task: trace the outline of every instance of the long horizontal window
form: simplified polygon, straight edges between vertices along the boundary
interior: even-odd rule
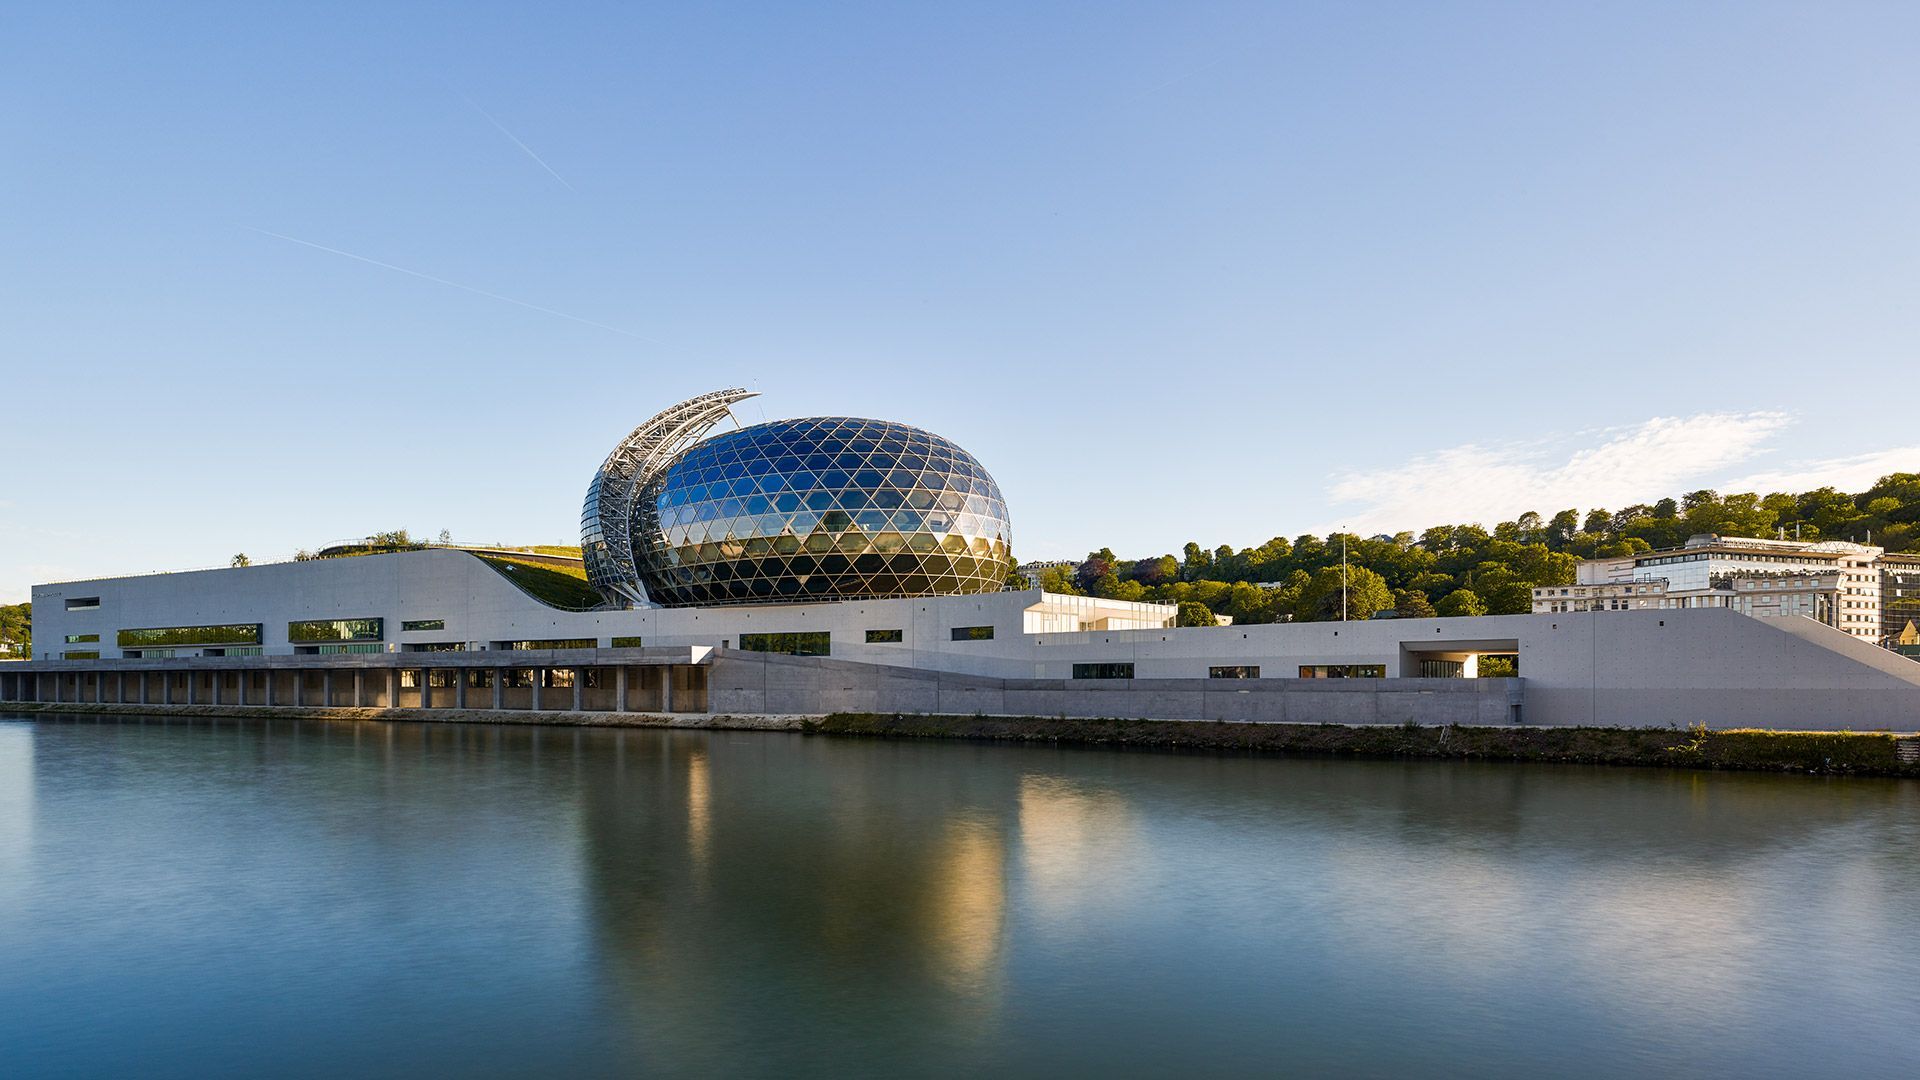
[[[611,648],[637,648],[642,647],[643,642],[640,636],[616,636],[611,639]]]
[[[288,638],[290,642],[367,641],[378,641],[384,638],[383,620],[379,618],[359,618],[355,619],[293,621],[288,624]]]
[[[1211,666],[1209,670],[1208,678],[1219,679],[1257,679],[1260,675],[1260,668],[1256,666]]]
[[[129,629],[118,631],[117,644],[124,648],[172,647],[198,645],[243,644],[259,644],[262,638],[261,624],[221,624],[219,625]]]
[[[67,598],[64,603],[65,609],[70,611],[83,610],[92,610],[97,609],[101,606],[99,597],[81,597]]]
[[[386,647],[378,643],[366,643],[364,644],[329,644],[297,646],[295,650],[296,654],[309,655],[359,654],[383,653]]]
[[[409,643],[403,646],[403,651],[412,652],[456,652],[465,651],[466,647],[465,642],[423,642],[421,643]]]
[[[99,659],[101,653],[97,650],[68,650],[63,652],[62,658],[68,660],[90,660]]]
[[[65,642],[70,644],[83,643],[97,643],[100,635],[96,634],[77,634],[65,636]]]
[[[865,642],[870,643],[903,643],[903,631],[899,629],[879,629],[877,630],[867,630],[865,634]]]
[[[514,651],[526,651],[572,649],[590,649],[597,648],[597,639],[535,639],[516,641],[508,641],[496,643],[499,649]]]
[[[806,656],[830,656],[831,646],[829,631],[811,631],[788,633],[759,633],[741,634],[740,647],[744,650]]]
[[[1135,666],[1132,662],[1108,662],[1106,663],[1077,663],[1072,666],[1072,679],[1133,679]]]
[[[427,631],[437,631],[444,630],[445,626],[444,620],[440,619],[430,620],[410,620],[402,622],[401,626],[402,632]]]
[[[1386,670],[1384,665],[1302,665],[1299,669],[1299,678],[1385,678]]]
[[[955,641],[980,640],[991,640],[994,636],[994,626],[981,626],[953,627],[951,633],[951,638]]]

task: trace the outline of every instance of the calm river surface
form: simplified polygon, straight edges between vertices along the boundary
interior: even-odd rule
[[[131,1074],[149,1076],[742,1074],[827,1075],[1147,1074],[1911,1076],[1920,1068],[1920,783],[1616,769],[1259,759],[755,734],[248,721],[16,720],[0,723],[0,1071],[10,1076]]]

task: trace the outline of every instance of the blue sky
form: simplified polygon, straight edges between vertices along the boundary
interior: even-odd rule
[[[1345,526],[1372,531],[1651,499],[1703,485],[1861,486],[1890,468],[1920,469],[1913,362],[1920,333],[1920,7],[1908,4],[732,5],[74,5],[9,8],[0,35],[0,358],[15,467],[0,487],[0,602],[22,599],[35,581],[266,558],[387,527],[518,542],[574,540],[583,485],[611,444],[663,404],[728,384],[759,389],[742,420],[827,413],[888,417],[935,429],[971,449],[1002,482],[1023,558],[1149,553]]]

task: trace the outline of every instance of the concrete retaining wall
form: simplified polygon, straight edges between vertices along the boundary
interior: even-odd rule
[[[1511,723],[1524,679],[1151,679],[1117,680],[1013,679],[889,667],[819,658],[731,652],[716,657],[709,672],[711,707],[715,712],[780,714],[844,712],[1210,720],[1282,723],[1391,724],[1401,723],[1491,725]]]

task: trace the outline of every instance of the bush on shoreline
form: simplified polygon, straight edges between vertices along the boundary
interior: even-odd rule
[[[801,726],[806,732],[830,735],[907,738],[954,738],[1078,744],[1149,749],[1186,749],[1330,756],[1577,763],[1883,776],[1920,776],[1920,765],[1899,760],[1896,737],[1885,733],[1783,732],[1752,729],[1724,730],[1658,728],[1349,726],[1215,722],[839,713]]]

